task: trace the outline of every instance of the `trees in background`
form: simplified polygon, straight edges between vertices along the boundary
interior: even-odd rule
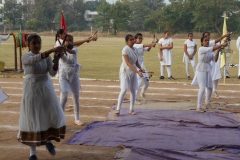
[[[87,1],[85,4],[83,0],[34,0],[34,3],[24,4],[26,5],[17,4],[15,0],[5,0],[5,6],[0,12],[4,14],[5,24],[9,26],[20,25],[24,28],[39,31],[50,30],[55,28],[58,29],[61,13],[63,10],[69,31],[82,30],[86,29],[86,23],[84,17],[85,10],[98,11],[99,15],[94,18],[93,27],[102,28],[102,31],[107,32],[111,32],[115,34],[120,31],[140,31],[161,32],[168,30],[174,33],[201,31],[200,32],[206,31],[215,32],[221,34],[221,30],[223,22],[222,14],[225,10],[229,18],[227,22],[229,28],[233,31],[238,32],[240,27],[240,1],[236,0],[168,0],[172,3],[166,5],[163,0],[126,0],[116,1],[116,3],[111,4],[103,0]]]

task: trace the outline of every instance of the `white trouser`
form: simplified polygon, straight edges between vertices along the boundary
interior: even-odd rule
[[[167,71],[168,75],[168,77],[171,77],[172,76],[171,69],[171,65],[165,65],[160,65],[160,75],[163,76],[164,76],[164,70],[165,66],[166,66]]]
[[[117,110],[120,110],[124,99],[125,95],[127,91],[127,89],[121,89],[118,99]],[[135,97],[135,90],[131,88],[130,89],[130,110],[133,110],[134,109]]]
[[[79,96],[79,92],[76,94],[72,94],[72,98],[74,109],[75,121],[81,120],[80,119],[80,114],[79,116],[80,110]],[[60,103],[62,107],[63,111],[65,111],[65,109],[68,97],[68,92],[60,92]]]
[[[213,80],[213,92],[217,92],[218,80],[217,78],[217,80]]]
[[[149,79],[148,77],[143,77],[145,78],[138,78],[138,90],[135,91],[135,98],[137,99],[138,96],[137,96],[142,83],[144,83],[144,84],[141,91],[142,94],[145,94],[146,91],[149,86],[149,82],[150,84]]]
[[[186,72],[187,76],[190,76],[189,69],[189,65],[190,63],[186,62],[185,60],[186,68]],[[196,66],[195,61],[191,60],[190,62],[191,62],[191,66],[192,66],[194,74],[195,72],[195,70]]]
[[[199,85],[199,90],[198,94],[197,107],[198,109],[202,107],[202,101],[204,94],[206,88],[206,93],[205,104],[209,104],[210,102],[210,100],[212,92],[212,88],[206,87],[207,86],[207,82],[208,76],[212,76],[211,75],[206,73],[207,72],[199,72],[197,76],[197,78]]]
[[[226,56],[226,63],[224,67],[225,71],[225,76],[229,76],[229,71],[228,73],[229,65],[229,56]]]

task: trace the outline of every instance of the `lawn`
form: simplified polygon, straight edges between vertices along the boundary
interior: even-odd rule
[[[124,37],[122,38],[114,38],[100,37],[96,42],[86,43],[79,47],[78,61],[83,67],[80,73],[80,77],[83,78],[101,79],[118,80],[119,70],[120,65],[122,60],[121,57],[121,53],[122,49],[125,45]],[[183,44],[186,39],[173,39],[174,43],[173,52],[173,57],[172,74],[179,82],[187,81],[185,70],[185,65],[182,61],[183,57]],[[145,65],[148,71],[153,71],[155,72],[151,80],[154,81],[159,81],[160,71],[160,66],[159,61],[157,55],[158,50],[156,46],[156,48],[152,48],[150,52],[146,52],[144,56],[145,60]],[[2,41],[2,44],[0,46],[0,61],[5,61],[5,68],[14,68],[14,58],[13,41],[12,37],[7,41]],[[42,40],[43,44],[42,47],[42,51],[49,49],[54,46],[54,36],[42,36]],[[229,71],[231,78],[226,81],[228,83],[234,83],[232,84],[240,83],[240,80],[237,79],[238,70],[237,66],[229,69]],[[230,57],[229,63],[236,64],[238,63],[238,52],[235,46],[236,40],[231,40],[231,48],[235,51]],[[150,43],[152,40],[152,38],[145,38],[143,43]],[[19,76],[24,75],[21,73],[11,73],[11,75]],[[85,37],[76,37],[74,41],[83,39]],[[26,53],[29,49],[25,48],[22,53]],[[200,46],[200,40],[197,39],[198,47]],[[191,76],[193,76],[192,68],[190,68]],[[167,74],[165,70],[165,77],[167,77]],[[1,75],[5,74],[7,73],[2,72]],[[221,79],[220,83],[224,81]]]

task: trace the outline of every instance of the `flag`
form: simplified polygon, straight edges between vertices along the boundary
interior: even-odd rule
[[[66,32],[67,32],[67,28],[64,16],[63,11],[62,12],[60,25],[60,29],[62,29]]]
[[[226,53],[222,52],[221,53],[221,57],[220,68],[224,67],[226,63]],[[226,18],[226,13],[224,13],[223,18],[224,18],[223,29],[222,35],[228,34],[227,33],[227,27],[226,20],[227,16]],[[222,39],[221,43],[224,43],[227,37],[226,37]]]

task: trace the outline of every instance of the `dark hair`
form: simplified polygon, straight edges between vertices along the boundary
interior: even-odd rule
[[[189,36],[189,35],[193,35],[193,33],[189,32],[191,33],[188,33],[188,38]]]
[[[136,39],[140,36],[144,36],[140,33],[137,33],[134,38]]]
[[[57,32],[56,36],[55,34],[55,42],[56,42],[59,36],[64,33],[64,29],[59,29]]]
[[[205,38],[210,38],[208,36],[204,36],[202,37],[201,38],[201,44]]]
[[[67,38],[71,39],[68,41],[73,42],[73,36],[69,34],[67,34]]]
[[[210,32],[206,32],[205,31],[202,35],[202,37],[204,37],[206,33],[208,33],[209,37],[210,36]]]
[[[164,35],[169,32],[170,33],[169,31],[165,31],[164,34]]]
[[[134,36],[130,34],[129,34],[128,33],[125,37],[125,41],[127,42],[131,36],[132,37]]]
[[[39,38],[41,42],[41,37],[39,35],[35,34],[31,34],[30,36],[29,34],[27,41],[28,39],[28,44],[31,44],[29,43],[33,40],[31,39],[38,38]]]

